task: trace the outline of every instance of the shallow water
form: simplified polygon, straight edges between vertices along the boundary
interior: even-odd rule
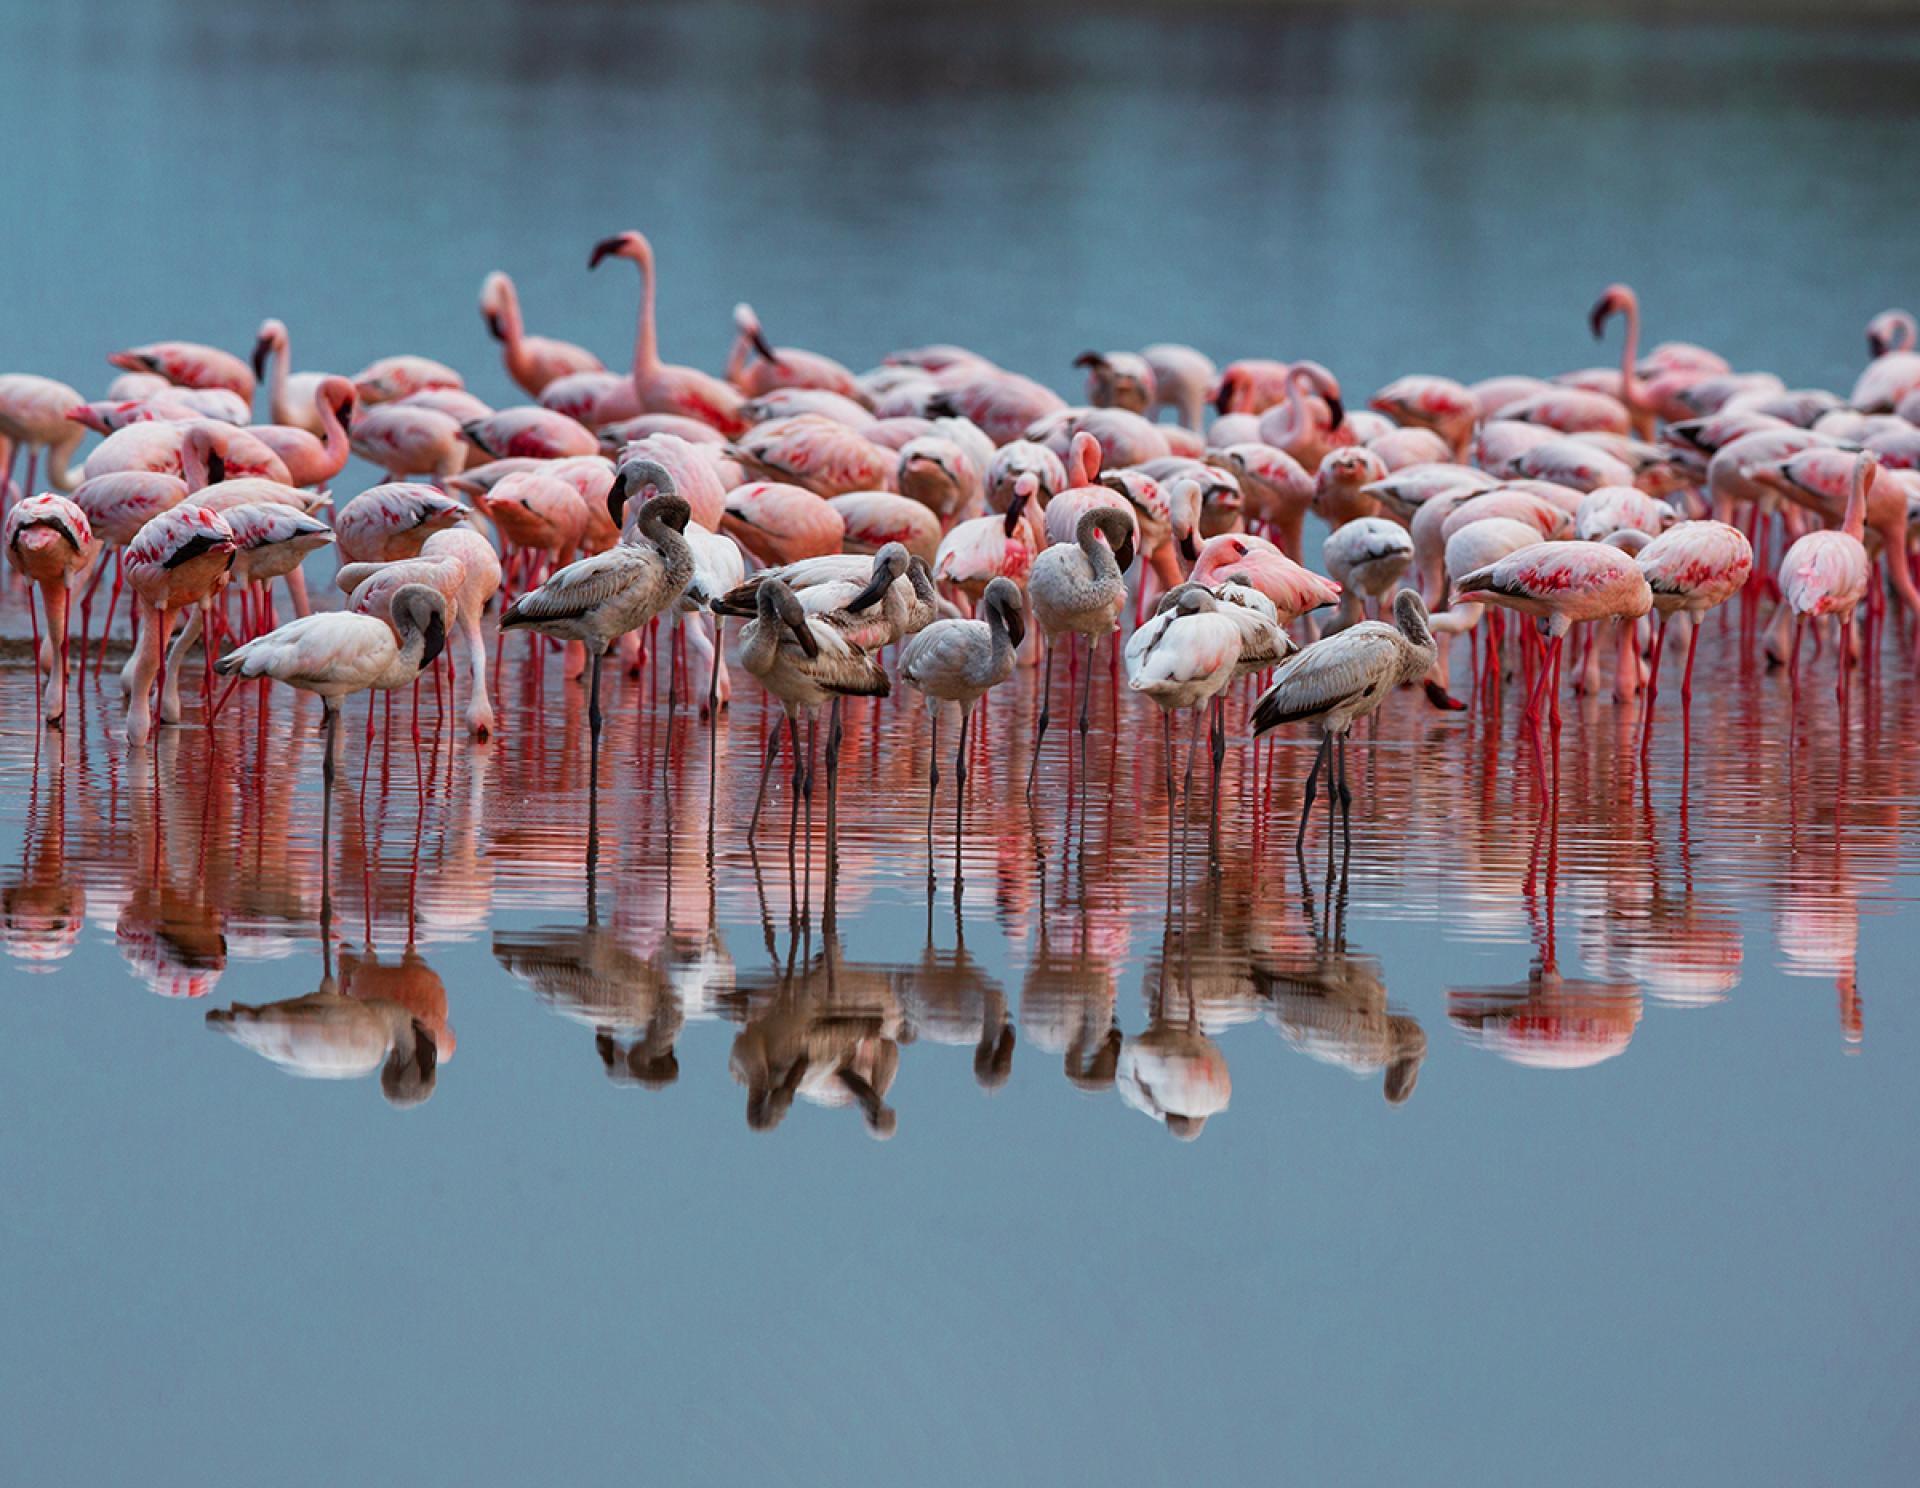
[[[1172,891],[1159,720],[1112,691],[1104,658],[1083,758],[1059,687],[1035,810],[1022,800],[1036,679],[1024,672],[984,713],[958,895],[947,761],[926,888],[926,720],[910,695],[848,709],[836,876],[827,876],[823,794],[789,869],[784,769],[749,841],[764,709],[744,676],[723,722],[712,864],[705,725],[652,677],[614,683],[590,901],[585,699],[519,638],[507,646],[501,736],[482,749],[437,733],[429,688],[417,757],[405,698],[369,760],[354,704],[324,867],[316,703],[254,690],[129,754],[112,692],[87,677],[66,740],[38,736],[27,670],[0,668],[0,1166],[8,1185],[0,1421],[21,1481],[840,1479],[1244,1478],[1278,1468],[1308,1481],[1900,1482],[1916,1439],[1909,1081],[1916,716],[1911,645],[1890,633],[1840,732],[1826,648],[1796,712],[1734,615],[1707,627],[1688,727],[1671,671],[1643,768],[1637,705],[1566,699],[1557,816],[1516,701],[1445,716],[1405,693],[1352,749],[1353,841],[1328,877],[1325,818],[1291,851],[1310,739],[1249,746],[1236,699],[1212,876],[1203,761]],[[1030,17],[992,32],[889,13],[471,6],[457,22],[373,4],[235,18],[228,6],[101,6],[10,15],[0,92],[47,143],[0,166],[19,231],[3,237],[7,363],[100,387],[107,349],[163,333],[244,345],[265,313],[289,320],[300,365],[351,368],[400,347],[448,357],[509,401],[471,300],[485,269],[512,267],[535,328],[622,350],[633,285],[580,267],[595,237],[632,223],[659,246],[667,354],[718,362],[733,299],[753,298],[776,337],[868,362],[894,345],[953,336],[1067,388],[1073,352],[1164,337],[1329,361],[1357,393],[1414,366],[1469,376],[1593,361],[1580,314],[1608,278],[1639,285],[1652,330],[1844,389],[1868,313],[1912,294],[1914,125],[1911,37],[1390,21]],[[296,1081],[207,1021],[209,1011],[284,1003],[331,986],[363,1078]],[[1189,1144],[1139,1106],[1210,1118]],[[382,1067],[389,1030],[439,1053]]]

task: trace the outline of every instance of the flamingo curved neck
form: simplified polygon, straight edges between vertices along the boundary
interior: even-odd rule
[[[1894,351],[1905,352],[1912,352],[1920,340],[1920,327],[1913,314],[1900,310],[1894,316],[1895,334],[1893,344],[1889,349]]]
[[[1631,411],[1638,413],[1646,409],[1645,390],[1637,375],[1637,358],[1640,335],[1640,313],[1637,297],[1628,294],[1625,301],[1626,330],[1622,345],[1621,376],[1622,400]]]
[[[642,292],[635,338],[632,372],[636,385],[643,379],[651,377],[659,365],[655,319],[655,274],[653,256],[649,245],[642,244],[635,247],[632,256],[639,267],[642,281]]]
[[[1842,530],[1857,541],[1863,539],[1867,495],[1871,482],[1872,467],[1866,459],[1856,462],[1842,524]]]

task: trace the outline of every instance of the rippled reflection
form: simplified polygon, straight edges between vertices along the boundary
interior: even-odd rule
[[[785,800],[753,841],[745,831],[770,712],[748,687],[719,725],[718,826],[708,858],[706,728],[653,669],[614,684],[592,864],[583,697],[515,638],[501,672],[502,731],[483,747],[439,730],[430,693],[416,758],[409,701],[349,720],[329,873],[319,857],[318,706],[246,687],[211,735],[198,717],[129,753],[107,693],[90,674],[65,739],[17,729],[0,741],[18,845],[0,882],[5,954],[24,969],[56,974],[86,934],[113,941],[137,986],[170,999],[230,998],[205,1021],[286,1071],[328,1078],[374,1076],[394,1103],[423,1101],[456,1051],[457,1003],[487,988],[449,988],[432,967],[436,947],[480,941],[506,984],[529,988],[528,1013],[578,1024],[580,1072],[668,1097],[683,1079],[734,1081],[751,1129],[778,1129],[798,1106],[847,1109],[875,1137],[911,1124],[922,1069],[959,1057],[979,1090],[1056,1077],[1191,1139],[1231,1111],[1234,1066],[1307,1071],[1241,1029],[1265,1023],[1285,1048],[1368,1081],[1395,1107],[1431,1080],[1480,1078],[1494,1066],[1470,1056],[1434,1072],[1434,1029],[1529,1068],[1574,1069],[1629,1056],[1669,1009],[1722,1009],[1738,998],[1755,933],[1774,942],[1760,958],[1788,978],[1832,987],[1842,1048],[1866,1040],[1859,950],[1913,854],[1902,824],[1916,775],[1909,643],[1890,633],[1848,734],[1825,706],[1790,717],[1786,684],[1756,660],[1751,628],[1732,616],[1706,636],[1692,717],[1660,720],[1643,764],[1634,705],[1569,701],[1557,811],[1511,699],[1443,718],[1410,694],[1389,707],[1352,752],[1360,814],[1350,850],[1292,852],[1308,739],[1246,740],[1244,695],[1231,703],[1217,863],[1206,864],[1206,789],[1195,791],[1184,859],[1173,859],[1158,723],[1099,677],[1089,744],[1048,741],[1035,806],[1022,793],[1039,677],[1028,672],[982,711],[969,790],[964,892],[955,892],[951,817],[936,816],[931,896],[922,806],[929,721],[908,699],[848,704],[837,871],[829,871],[823,818],[788,842]],[[1384,961],[1348,934],[1419,936],[1419,977],[1389,989]],[[0,672],[0,707],[31,717],[31,675],[18,665]]]

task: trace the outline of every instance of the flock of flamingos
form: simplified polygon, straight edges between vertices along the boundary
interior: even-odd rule
[[[1511,685],[1557,744],[1567,639],[1573,688],[1645,698],[1643,742],[1664,666],[1688,701],[1702,617],[1730,601],[1772,608],[1763,629],[1769,659],[1792,667],[1796,694],[1811,650],[1830,651],[1839,707],[1889,592],[1917,615],[1908,515],[1920,486],[1920,360],[1912,315],[1890,310],[1868,325],[1871,358],[1847,397],[1733,367],[1707,348],[1669,340],[1643,352],[1637,298],[1615,284],[1591,308],[1592,335],[1624,322],[1617,366],[1461,383],[1440,375],[1404,375],[1353,407],[1332,372],[1313,361],[1213,361],[1181,344],[1083,354],[1084,404],[955,344],[907,348],[860,374],[815,351],[772,345],[746,305],[722,376],[660,358],[651,245],[632,231],[595,244],[589,266],[622,257],[638,266],[642,289],[631,367],[611,371],[584,347],[527,333],[511,279],[489,275],[479,308],[526,403],[494,409],[466,390],[460,371],[420,355],[387,355],[350,376],[291,370],[288,328],[267,320],[248,359],[199,343],[165,340],[118,351],[100,399],[32,373],[0,376],[5,556],[34,589],[42,722],[62,726],[73,672],[99,667],[125,590],[137,639],[118,676],[130,748],[183,719],[185,677],[211,730],[233,686],[269,678],[323,699],[331,789],[345,700],[434,680],[433,701],[480,739],[497,728],[487,676],[509,642],[586,686],[597,783],[604,658],[633,676],[657,654],[712,727],[732,694],[725,621],[740,621],[732,656],[786,713],[767,741],[754,828],[783,742],[792,762],[789,843],[803,803],[810,819],[822,728],[830,856],[844,701],[915,688],[932,715],[925,820],[930,875],[946,722],[952,762],[957,877],[976,706],[1031,665],[1040,690],[1028,792],[1033,793],[1055,703],[1084,747],[1100,670],[1160,707],[1168,798],[1192,801],[1196,754],[1210,757],[1216,816],[1229,687],[1252,677],[1251,734],[1301,724],[1320,731],[1294,841],[1302,849],[1318,794],[1326,795],[1328,839],[1350,830],[1349,733],[1406,688],[1407,706],[1489,706]],[[338,600],[309,593],[307,558],[330,545]],[[333,486],[356,454],[385,479],[343,501]],[[1306,563],[1307,517],[1326,525],[1317,570]]]

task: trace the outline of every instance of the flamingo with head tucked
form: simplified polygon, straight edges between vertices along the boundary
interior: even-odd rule
[[[68,666],[68,615],[70,588],[95,555],[97,545],[84,509],[63,495],[48,493],[22,499],[9,509],[1,536],[9,565],[38,590],[48,626],[36,661],[45,679],[42,712],[48,727],[63,725]]]
[[[254,374],[245,360],[218,348],[188,341],[160,341],[113,353],[107,359],[112,366],[135,372],[148,372],[164,377],[170,384],[199,389],[223,388],[230,390],[251,406],[256,384]]]
[[[1799,644],[1806,619],[1832,615],[1838,622],[1840,637],[1837,658],[1836,694],[1844,717],[1847,695],[1847,675],[1851,660],[1853,616],[1870,587],[1872,568],[1863,540],[1868,502],[1879,468],[1878,456],[1863,450],[1855,457],[1848,499],[1840,529],[1806,533],[1790,547],[1783,559],[1778,575],[1784,603],[1794,614],[1792,661],[1793,688],[1797,698]],[[1905,552],[1888,555],[1892,561],[1905,561]]]

